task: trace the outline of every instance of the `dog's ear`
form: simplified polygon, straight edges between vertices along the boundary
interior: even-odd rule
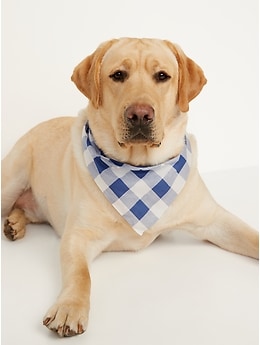
[[[118,41],[115,39],[103,43],[98,47],[94,53],[87,57],[76,66],[70,79],[75,83],[78,88],[93,104],[96,109],[101,105],[102,101],[102,92],[100,82],[100,73],[102,60],[105,54],[115,41]]]
[[[181,112],[187,112],[189,109],[189,102],[197,96],[200,92],[207,81],[201,68],[192,60],[185,55],[181,48],[174,44],[168,41],[165,41],[167,45],[174,54],[177,60],[179,68],[178,83],[178,96],[177,103]]]

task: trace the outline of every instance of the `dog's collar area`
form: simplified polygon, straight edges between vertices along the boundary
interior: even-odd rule
[[[147,167],[134,166],[111,159],[105,156],[103,152],[97,147],[88,124],[83,127],[82,139],[84,159],[88,170],[98,187],[118,212],[140,236],[158,221],[181,191],[184,186],[189,174],[191,161],[191,151],[190,142],[185,135],[183,150],[178,156],[168,161],[158,165]]]

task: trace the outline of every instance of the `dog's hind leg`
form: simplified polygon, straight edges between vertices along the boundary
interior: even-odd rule
[[[27,134],[17,141],[17,142],[12,149],[8,154],[2,161],[1,178],[1,203],[2,217],[8,215],[13,207],[15,203],[20,196],[25,190],[29,189],[29,179],[32,162],[32,156],[30,144],[29,139],[29,135]]]
[[[196,202],[192,205],[197,205],[190,212],[190,218],[189,223],[184,228],[195,235],[197,237],[201,239],[206,240],[226,250],[239,254],[258,259],[259,255],[259,233],[237,217],[216,203],[208,191],[201,179],[197,179],[197,184],[199,192],[195,197],[197,197]]]
[[[2,217],[6,217],[4,224],[4,232],[7,238],[11,240],[15,240],[24,237],[26,225],[30,222],[30,218],[25,214],[25,200],[32,200],[30,194],[32,195],[29,185],[29,179],[31,164],[31,150],[27,134],[18,141],[7,156],[3,159],[2,163],[1,180],[2,184],[1,189],[1,199]]]
[[[257,259],[259,258],[259,232],[255,230],[248,225],[237,217],[226,210],[219,206],[216,211],[214,219],[212,223],[208,226],[204,232],[205,239],[217,245],[222,248],[230,251]]]

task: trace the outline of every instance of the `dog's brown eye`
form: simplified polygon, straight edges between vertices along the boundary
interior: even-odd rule
[[[167,73],[163,71],[160,71],[154,74],[154,79],[158,82],[164,82],[171,78]]]
[[[117,71],[112,74],[109,76],[113,81],[118,82],[123,82],[127,79],[128,75],[126,71],[117,70]]]

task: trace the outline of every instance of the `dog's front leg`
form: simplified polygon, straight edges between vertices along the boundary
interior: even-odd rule
[[[87,230],[75,229],[71,230],[64,233],[61,242],[61,263],[63,283],[62,290],[56,302],[48,311],[44,318],[43,324],[60,336],[71,336],[83,333],[86,329],[88,321],[89,305],[91,281],[88,266],[86,253],[88,248],[89,236],[87,236]]]

